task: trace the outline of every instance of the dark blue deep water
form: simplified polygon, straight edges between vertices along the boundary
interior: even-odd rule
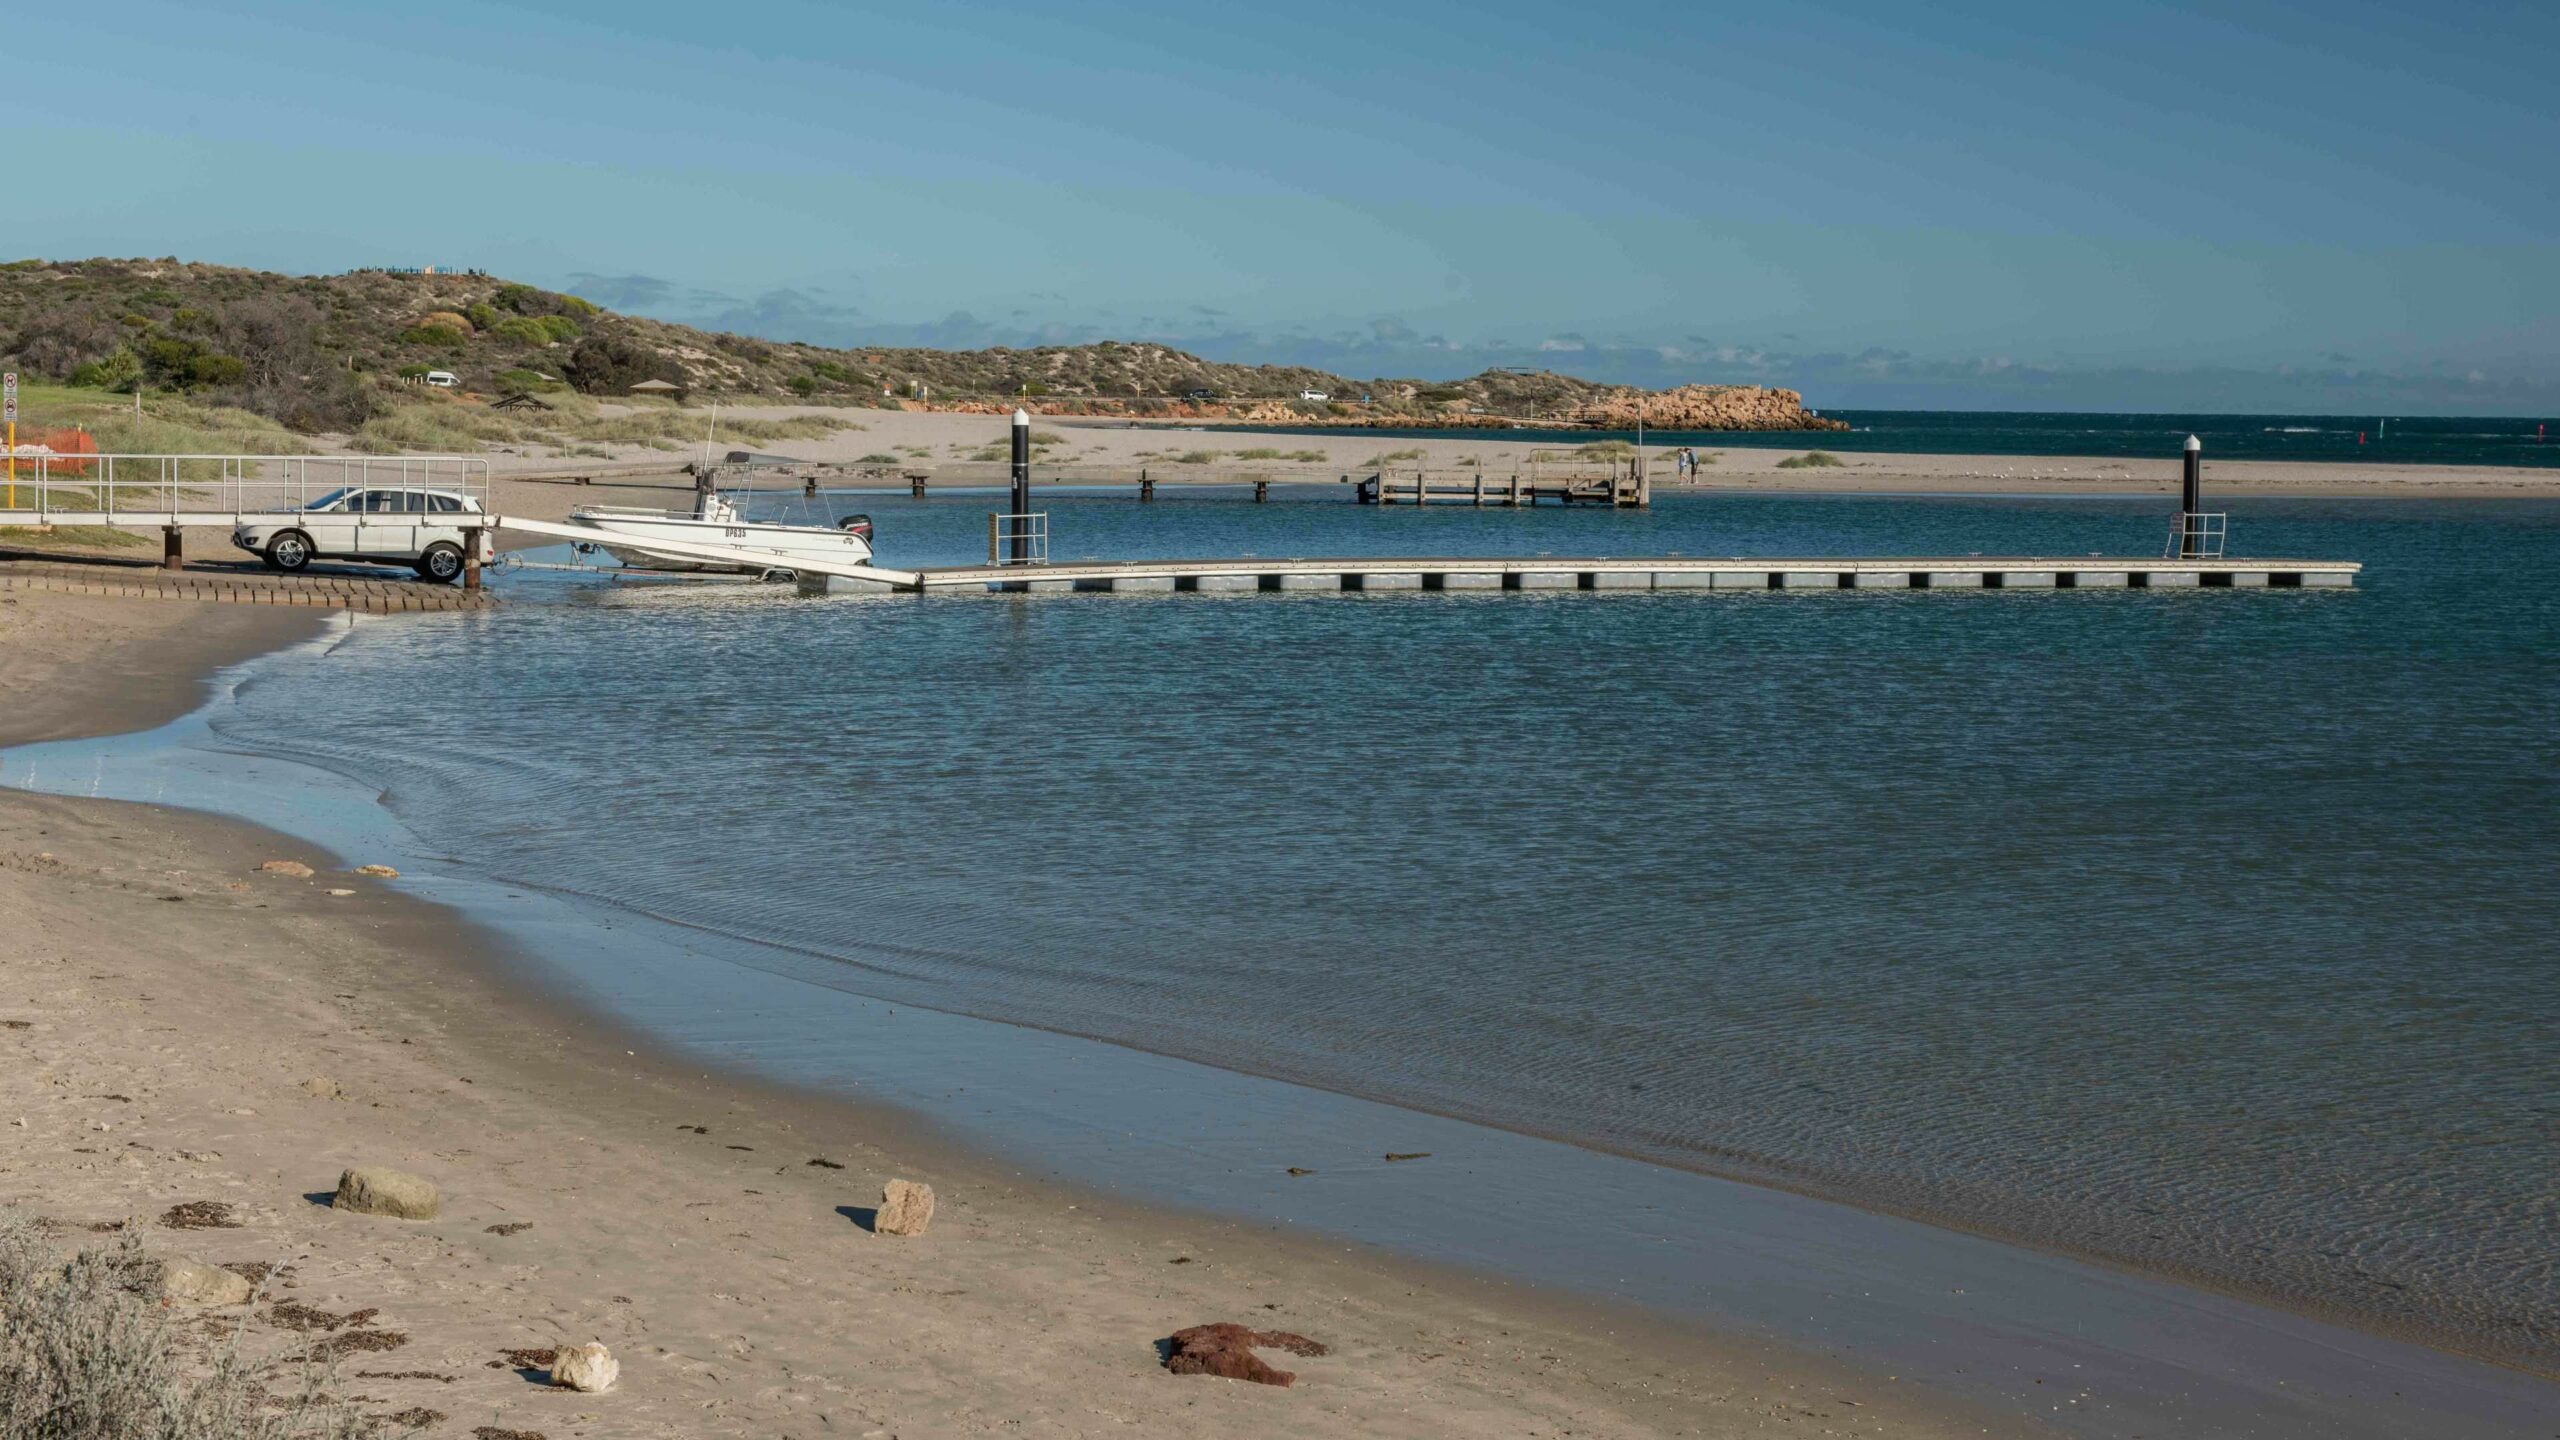
[[[797,598],[773,587],[618,587],[548,571],[500,577],[511,603],[492,613],[360,626],[332,652],[272,664],[220,721],[229,744],[299,755],[368,780],[425,840],[516,881],[578,892],[821,956],[844,989],[1079,1033],[1709,1170],[1772,1180],[2328,1307],[2549,1365],[2560,1348],[2560,503],[2231,500],[2234,552],[2363,560],[2357,591]],[[1368,510],[1328,488],[1253,507],[1224,492],[1051,502],[1057,555],[2158,553],[2162,501],[1669,496],[1648,513]],[[966,560],[982,551],[986,496],[869,501],[889,564]]]

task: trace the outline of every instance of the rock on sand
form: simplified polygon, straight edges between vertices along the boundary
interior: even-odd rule
[[[604,1391],[614,1384],[620,1367],[603,1343],[590,1343],[585,1345],[560,1347],[550,1367],[550,1381],[553,1386],[588,1393]]]
[[[163,1298],[199,1305],[219,1306],[245,1303],[251,1295],[251,1283],[241,1275],[183,1256],[157,1257],[145,1263],[151,1292]]]
[[[394,867],[377,863],[356,866],[351,873],[363,876],[379,878],[398,878],[400,873]]]
[[[873,1229],[875,1234],[897,1236],[920,1236],[927,1230],[935,1208],[935,1195],[930,1185],[893,1178],[885,1185],[882,1201],[874,1219]]]
[[[358,1167],[344,1171],[333,1199],[334,1208],[368,1214],[377,1214],[412,1220],[434,1219],[440,1211],[440,1196],[435,1186],[422,1178],[386,1167]]]
[[[311,867],[300,862],[288,860],[269,860],[259,866],[260,871],[296,878],[309,878],[315,873]]]

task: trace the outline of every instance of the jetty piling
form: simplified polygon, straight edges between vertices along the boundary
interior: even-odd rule
[[[1025,409],[1017,408],[1013,413],[1011,435],[1011,508],[1014,516],[1022,517],[1030,514],[1030,419]],[[1017,564],[1029,560],[1029,535],[1018,525],[1012,538],[1011,557]]]
[[[2201,512],[2201,443],[2197,436],[2189,435],[2183,451],[2182,494],[2182,514],[2191,517]],[[2182,538],[2180,555],[2191,558],[2197,552],[2192,525],[2181,526]]]

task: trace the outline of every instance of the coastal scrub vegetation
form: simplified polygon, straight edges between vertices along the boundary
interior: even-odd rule
[[[1829,452],[1819,450],[1777,462],[1776,469],[1791,470],[1813,468],[1829,468],[1842,466],[1846,463],[1838,456]]]
[[[56,1254],[36,1222],[14,1210],[0,1210],[0,1435],[76,1440],[360,1440],[374,1429],[352,1405],[329,1396],[330,1369],[302,1353],[252,1354],[253,1325],[244,1320],[225,1337],[184,1326],[148,1294],[152,1264],[132,1230],[63,1258]]]
[[[1716,385],[1653,393],[1549,372],[1488,371],[1460,381],[1357,380],[1304,366],[1216,363],[1152,341],[963,350],[827,346],[714,332],[604,309],[581,297],[476,273],[353,272],[326,276],[292,276],[157,258],[0,263],[0,360],[26,375],[116,393],[174,391],[265,416],[300,434],[354,433],[432,370],[451,371],[464,394],[522,389],[528,371],[596,396],[621,395],[641,380],[663,380],[693,395],[762,396],[832,407],[976,406],[1055,396],[1086,413],[1198,415],[1271,422],[1320,416],[1328,422],[1474,425],[1508,417],[1563,424],[1622,425],[1638,415],[1661,428],[1684,422],[1711,428],[1822,428],[1791,392]],[[1304,392],[1363,397],[1360,401],[1302,402]]]

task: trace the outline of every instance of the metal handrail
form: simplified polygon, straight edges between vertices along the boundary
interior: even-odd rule
[[[1046,513],[1002,514],[990,512],[988,519],[989,565],[1044,564],[1048,562],[1049,540],[1048,517]],[[1013,553],[1015,539],[1023,539],[1025,555],[1017,557]]]
[[[32,515],[36,523],[152,523],[142,517],[186,515],[194,523],[308,509],[315,499],[349,488],[457,493],[486,507],[491,493],[491,464],[486,457],[445,455],[419,456],[84,453],[15,454],[15,481],[0,480],[0,514]]]
[[[2223,512],[2173,512],[2163,558],[2218,559],[2224,556],[2228,530],[2228,515]]]

